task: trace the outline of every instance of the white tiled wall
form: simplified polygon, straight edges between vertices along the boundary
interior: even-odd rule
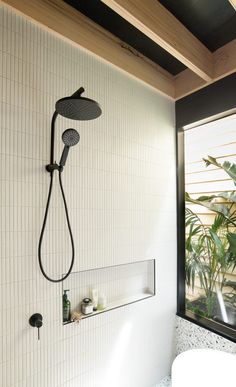
[[[1,4],[0,17],[0,101],[1,151],[0,155],[1,187],[1,237],[0,298],[1,302],[0,325],[0,386],[7,387],[153,387],[170,371],[174,327],[176,271],[175,162],[174,109],[173,102],[87,53],[69,44],[6,6]],[[80,143],[70,151],[63,178],[75,240],[76,254],[75,270],[79,270],[152,258],[157,258],[157,296],[153,298],[84,321],[79,325],[61,326],[61,285],[47,282],[40,273],[37,261],[37,246],[48,192],[49,176],[43,167],[49,162],[50,122],[56,99],[72,93],[83,85],[87,96],[100,102],[104,113],[99,119],[89,122],[75,122],[59,117],[56,130],[56,158],[58,162],[63,146],[60,136],[67,127],[77,128],[81,137]],[[56,277],[66,270],[70,257],[70,246],[61,199],[57,184],[55,184],[43,248],[44,265],[49,274]],[[28,319],[35,312],[42,312],[44,324],[41,330],[41,339],[38,343],[36,329],[29,326]]]

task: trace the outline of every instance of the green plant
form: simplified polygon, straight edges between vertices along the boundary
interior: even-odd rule
[[[236,263],[236,194],[234,190],[233,192],[222,192],[215,195],[207,196],[201,196],[194,200],[187,192],[185,196],[186,203],[193,203],[205,207],[216,214],[213,223],[209,226],[204,225],[199,216],[188,208],[186,208],[185,216],[186,230],[186,284],[194,289],[197,277],[205,296],[205,308],[207,317],[212,317],[215,308],[216,298],[215,294],[218,287],[222,291],[225,286],[232,288],[232,292],[225,293],[225,299],[235,306],[236,300],[234,284],[232,281],[227,281],[227,273],[234,270]],[[205,160],[206,166],[213,165],[225,171],[230,177],[236,186],[236,164],[232,164],[226,161],[222,164],[218,163],[215,158],[209,156]]]

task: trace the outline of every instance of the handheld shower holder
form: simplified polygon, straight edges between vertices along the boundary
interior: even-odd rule
[[[59,170],[57,171],[62,172],[63,170],[63,166],[59,165],[55,163],[51,164],[46,165],[46,167],[45,167],[47,171],[47,172],[51,173],[55,170]]]

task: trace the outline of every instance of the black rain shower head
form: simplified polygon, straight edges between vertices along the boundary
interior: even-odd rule
[[[65,145],[60,161],[60,163],[59,163],[61,167],[64,167],[66,162],[69,150],[70,147],[75,145],[79,142],[80,138],[80,136],[78,132],[74,129],[68,129],[64,131],[62,135],[62,139]]]
[[[55,106],[56,112],[66,118],[77,120],[90,120],[98,118],[101,115],[102,111],[98,103],[92,99],[81,97],[81,95],[84,91],[84,87],[82,87],[69,97],[65,97],[57,101]]]

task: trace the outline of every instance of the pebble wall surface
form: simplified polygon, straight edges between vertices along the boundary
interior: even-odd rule
[[[198,348],[209,348],[217,350],[224,351],[230,353],[236,353],[236,343],[226,339],[221,336],[214,333],[208,330],[186,320],[177,316],[176,319],[176,355],[188,350]]]

